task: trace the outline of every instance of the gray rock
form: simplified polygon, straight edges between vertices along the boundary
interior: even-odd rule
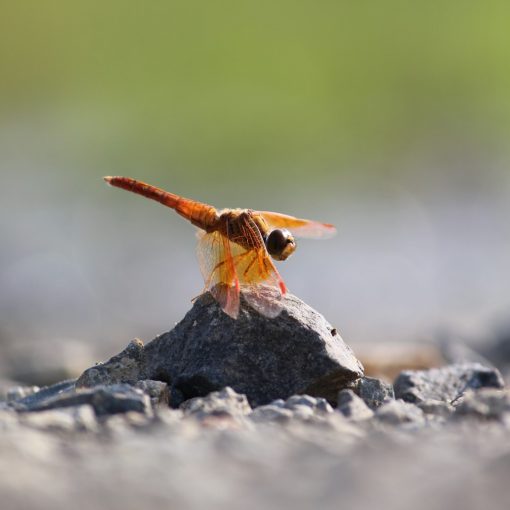
[[[145,379],[142,375],[143,364],[144,346],[143,342],[139,339],[133,339],[122,352],[114,356],[105,363],[98,364],[86,370],[78,379],[76,383],[76,387],[92,387],[100,385],[108,385],[124,383],[134,384],[141,379]]]
[[[451,365],[440,368],[421,371],[407,371],[401,372],[395,381],[394,386],[396,398],[400,398],[408,402],[416,403],[431,400],[447,402],[451,403],[461,396],[467,389],[476,389],[484,387],[502,388],[504,383],[498,369],[486,367],[477,363]]]
[[[313,408],[306,405],[297,405],[292,408],[292,414],[293,418],[297,420],[306,421],[314,419],[316,416],[314,412]]]
[[[423,411],[415,405],[409,403],[399,399],[397,400],[391,400],[385,403],[376,410],[375,417],[381,422],[393,425],[398,425],[410,423],[419,424],[423,424],[425,420]]]
[[[352,384],[363,375],[363,368],[350,349],[320,314],[294,296],[288,294],[283,301],[283,312],[273,320],[260,315],[242,300],[239,318],[235,321],[224,313],[209,293],[198,298],[184,319],[172,330],[159,336],[144,347],[141,343],[132,344],[124,351],[107,362],[87,370],[78,380],[78,386],[93,386],[102,382],[134,382],[140,378],[167,382],[171,387],[170,405],[176,407],[189,398],[204,396],[228,386],[245,395],[253,406],[268,403],[278,398],[285,398],[298,393],[305,393],[335,401],[339,390]]]
[[[175,387],[170,387],[169,403],[172,408],[177,409],[182,403],[186,401],[186,397],[184,395],[182,391]]]
[[[275,400],[269,404],[257,407],[250,415],[250,419],[258,423],[271,422],[287,423],[292,420],[304,421],[317,420],[322,420],[333,413],[333,409],[326,399],[313,397],[309,395],[293,395],[286,400],[280,399]]]
[[[101,418],[101,423],[102,429],[108,432],[111,437],[118,437],[122,435],[133,436],[133,432],[137,430],[145,430],[149,427],[154,424],[154,417],[150,415],[134,411],[126,411],[128,412],[113,414],[108,414]]]
[[[297,405],[303,405],[312,408],[316,407],[317,403],[317,398],[307,395],[293,395],[284,402],[284,406],[291,409]],[[279,399],[279,401],[283,399]]]
[[[20,399],[11,401],[10,405],[20,410],[31,410],[31,408],[36,407],[42,403],[49,400],[61,398],[66,395],[74,393],[76,380],[72,379],[68,380],[62,381],[53,385],[44,387]]]
[[[454,406],[447,402],[434,400],[426,400],[416,404],[425,414],[434,416],[442,418],[447,418],[453,414],[454,410]]]
[[[373,417],[374,413],[367,405],[364,400],[359,397],[351,389],[344,389],[339,392],[337,410],[348,419],[355,421],[360,421],[369,419]]]
[[[508,420],[510,423],[510,390],[501,390],[488,388],[475,391],[470,391],[466,393],[462,401],[455,409],[455,418],[470,416],[471,417],[490,420]]]
[[[289,409],[277,405],[271,404],[258,406],[249,416],[250,419],[257,423],[266,423],[270,422],[285,423],[289,422],[293,417],[293,411]]]
[[[169,407],[161,407],[156,409],[155,420],[159,424],[167,426],[178,426],[182,425],[183,412],[179,409],[173,409]]]
[[[145,347],[145,373],[148,378],[167,381],[182,393],[186,399],[203,395],[229,385],[240,393],[245,394],[252,405],[266,404],[277,398],[286,398],[297,393],[307,393],[334,401],[339,389],[351,384],[363,374],[363,367],[340,337],[331,333],[332,328],[321,315],[297,298],[289,294],[284,300],[282,313],[273,320],[262,316],[243,302],[238,320],[234,320],[227,316],[209,294],[204,294],[195,301],[193,308],[173,330],[158,337]]]
[[[37,386],[15,386],[8,389],[6,394],[6,398],[7,402],[13,402],[24,398],[37,392],[41,389]]]
[[[170,395],[168,386],[165,382],[150,380],[143,380],[137,382],[134,387],[140,389],[149,396],[153,407],[162,406],[169,406],[169,401]]]
[[[53,409],[32,413],[24,413],[20,414],[19,422],[23,425],[42,430],[59,431],[98,431],[98,426],[93,407],[87,404],[57,409]]]
[[[98,386],[92,389],[70,389],[58,393],[50,392],[51,387],[47,389],[47,396],[41,395],[45,390],[30,396],[14,403],[12,407],[21,412],[40,411],[86,405],[92,405],[97,416],[102,416],[133,411],[151,414],[151,406],[149,396],[142,391],[127,384],[119,384],[107,386]]]
[[[283,402],[283,407],[294,411],[305,407],[311,409],[313,414],[318,413],[329,413],[333,412],[333,409],[326,399],[318,397],[318,398],[307,395],[293,395]],[[277,405],[283,400],[277,400],[272,402],[273,405]]]
[[[318,401],[315,409],[319,412],[326,413],[330,413],[335,412],[333,408],[326,399],[320,398],[318,398]]]
[[[220,391],[211,393],[205,397],[197,397],[186,401],[180,407],[185,415],[191,415],[201,419],[210,416],[223,416],[238,417],[248,415],[252,410],[245,395],[238,394],[231,387],[226,387]]]
[[[394,392],[392,385],[385,382],[379,379],[370,377],[361,377],[352,388],[355,393],[364,400],[365,403],[373,410],[389,400],[396,398]]]

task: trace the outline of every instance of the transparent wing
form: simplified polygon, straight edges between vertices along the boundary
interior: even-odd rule
[[[332,224],[322,223],[310,220],[296,218],[285,214],[266,211],[256,211],[255,214],[261,215],[272,228],[285,228],[289,230],[298,237],[311,238],[329,238],[335,235],[336,229]]]
[[[280,313],[282,308],[281,301],[282,297],[286,292],[286,287],[268,254],[264,242],[257,227],[250,215],[244,215],[240,220],[239,239],[230,238],[230,248],[242,294],[248,303],[256,310],[267,317],[274,318]]]
[[[199,264],[205,283],[205,291],[210,291],[226,314],[233,318],[237,318],[239,312],[240,292],[240,285],[237,276],[233,257],[231,251],[231,245],[227,238],[218,232],[207,233],[200,230],[197,234],[199,240],[197,250]]]

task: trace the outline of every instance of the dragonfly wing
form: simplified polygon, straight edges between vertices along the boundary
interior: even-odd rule
[[[199,230],[198,235],[199,240],[197,249],[197,253],[200,267],[205,283],[205,290],[210,292],[220,305],[224,312],[233,318],[237,318],[239,312],[240,292],[240,286],[231,250],[231,244],[227,238],[218,232],[207,233]]]
[[[241,220],[240,235],[241,239],[237,243],[235,238],[230,240],[230,249],[235,265],[241,291],[247,302],[256,310],[267,317],[274,318],[280,313],[282,308],[281,301],[282,297],[286,292],[286,288],[282,279],[268,254],[259,230],[251,217],[247,215]]]
[[[296,237],[313,238],[329,238],[336,234],[336,229],[333,225],[310,220],[295,218],[295,217],[279,213],[264,211],[258,211],[254,214],[260,214],[272,228],[285,228],[291,231]]]

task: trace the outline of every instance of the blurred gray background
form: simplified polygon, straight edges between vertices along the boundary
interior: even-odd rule
[[[23,379],[23,366],[40,363],[48,354],[71,365],[71,373],[118,351],[134,336],[149,340],[181,319],[203,286],[195,256],[194,228],[169,210],[147,200],[105,186],[102,175],[128,175],[219,207],[246,207],[272,210],[334,223],[340,232],[332,241],[302,241],[295,256],[278,266],[290,290],[323,313],[355,349],[362,344],[427,340],[445,332],[466,340],[489,341],[506,319],[510,303],[509,269],[510,241],[510,148],[510,38],[507,2],[430,2],[426,5],[392,1],[376,4],[325,1],[297,3],[165,2],[69,2],[64,1],[5,3],[0,21],[0,374]]]

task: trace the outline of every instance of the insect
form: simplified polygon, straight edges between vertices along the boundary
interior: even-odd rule
[[[225,209],[218,211],[215,207],[176,195],[140,181],[126,177],[103,177],[108,184],[153,199],[170,208],[199,228],[197,253],[201,272],[205,282],[204,292],[209,291],[220,305],[224,312],[234,319],[238,317],[241,293],[248,303],[256,310],[267,317],[274,318],[281,312],[281,299],[288,291],[271,258],[284,261],[296,250],[296,242],[294,236],[309,238],[328,238],[336,233],[334,225],[294,217],[274,212],[256,211],[249,209]]]

